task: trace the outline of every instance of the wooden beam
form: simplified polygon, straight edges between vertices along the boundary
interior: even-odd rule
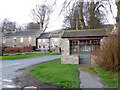
[[[92,49],[92,40],[90,40],[90,63],[91,65],[91,61]]]
[[[80,65],[80,41],[78,39],[78,51],[79,63]]]
[[[92,38],[68,38],[68,40],[93,40],[98,39],[102,39],[104,37],[94,37]]]

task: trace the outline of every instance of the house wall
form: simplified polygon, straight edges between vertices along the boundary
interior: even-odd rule
[[[3,45],[12,47],[14,43],[13,42],[13,38],[11,36],[10,38],[6,38],[2,39],[2,41]],[[5,44],[4,42],[5,40]]]
[[[29,46],[30,43],[32,47],[33,46],[36,46],[36,38],[33,36],[31,36],[31,40],[29,42],[29,37],[23,37],[23,42],[21,42],[21,37],[19,38],[19,42],[17,44],[18,46]],[[21,44],[22,44],[23,45],[21,45]]]
[[[9,37],[2,39],[2,41],[3,45],[13,47],[15,45],[17,46],[15,47],[28,46],[30,43],[31,45],[32,46],[36,46],[36,38],[35,37],[31,37],[31,40],[29,42],[29,37],[23,37],[23,42],[21,42],[21,37]],[[14,38],[16,38],[16,42],[14,42]]]
[[[53,52],[59,53],[60,42],[60,38],[59,37],[57,38],[53,38],[47,39],[49,38],[43,39],[38,39],[38,50],[41,50],[48,51],[50,47],[50,50]],[[43,47],[44,45],[44,49]],[[49,47],[49,45],[50,45],[50,46]]]
[[[60,53],[60,49],[61,45],[60,46],[61,42],[61,38],[59,37],[52,37],[50,41],[51,41],[50,46],[51,46],[51,50],[56,53]]]
[[[78,55],[70,55],[70,49],[69,40],[66,38],[62,38],[61,41],[61,63],[64,64],[79,64],[79,59]]]
[[[57,38],[51,38],[51,46],[53,47],[60,46],[60,38],[59,37]]]
[[[37,43],[38,41],[38,49],[41,50],[45,50],[45,51],[49,50],[49,39],[45,38],[47,39],[38,39]]]

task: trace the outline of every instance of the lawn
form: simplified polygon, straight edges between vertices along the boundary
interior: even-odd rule
[[[49,62],[34,66],[30,69],[30,73],[32,76],[40,81],[53,84],[54,85],[59,86],[65,88],[78,88],[79,86],[79,74],[78,67],[79,66],[75,65],[61,64],[60,61],[60,59],[57,59]]]
[[[0,56],[0,60],[9,60],[18,59],[25,58],[38,56],[51,55],[60,55],[57,53],[26,53],[28,54],[16,55],[4,56]]]
[[[105,86],[105,88],[118,88],[119,87],[120,89],[120,75],[119,77],[118,72],[114,71],[106,71],[100,68],[95,68],[95,69],[100,77],[101,81]],[[118,81],[119,79],[119,83],[118,85]]]

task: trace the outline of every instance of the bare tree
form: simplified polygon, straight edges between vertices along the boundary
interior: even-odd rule
[[[28,30],[27,27],[27,25],[25,24],[21,24],[23,25],[17,25],[17,31],[24,31]]]
[[[118,13],[117,14],[117,23],[119,26],[120,28],[120,1],[119,1],[115,4],[117,4]]]
[[[66,16],[64,20],[64,25],[63,26],[71,29],[75,29],[78,30],[79,28],[79,30],[84,28],[85,24],[84,20],[83,19],[83,11],[82,13],[83,7],[83,2],[80,2],[78,1],[73,3],[72,8],[68,8],[66,12]],[[68,7],[64,6],[65,5],[65,1],[63,7],[67,8]],[[66,10],[64,9],[63,9],[61,10]]]
[[[28,30],[35,29],[40,29],[40,27],[38,23],[31,22],[27,24],[27,28]]]
[[[67,27],[66,25],[70,25],[68,26],[72,29],[76,29],[75,28],[80,30],[81,29],[90,28],[88,29],[101,28],[102,26],[102,24],[100,20],[102,18],[103,14],[103,13],[100,12],[99,8],[102,7],[102,2],[100,5],[100,2],[95,3],[91,1],[90,3],[90,0],[86,2],[84,2],[84,0],[77,1],[75,0],[73,5],[72,9],[68,10],[66,15],[67,15],[65,18],[65,22],[64,20],[65,24],[67,24],[63,26]],[[73,3],[70,1],[70,2],[66,4],[66,0],[63,4],[63,6],[62,11],[67,10],[63,8],[69,8],[67,7],[71,4],[69,3]]]
[[[13,22],[9,20],[6,18],[1,22],[1,24],[2,32],[9,31],[14,31],[16,28],[16,22]]]
[[[52,7],[48,5],[36,5],[36,8],[32,10],[32,12],[33,20],[37,22],[40,26],[40,29],[43,33],[47,28],[49,23],[51,12],[52,14]]]
[[[120,0],[117,4],[118,11],[117,18],[118,22],[117,20],[118,32],[118,40],[119,42],[120,40]],[[120,47],[120,43],[118,42],[118,53],[120,53]],[[119,54],[118,58],[120,59],[120,54]],[[120,63],[119,64],[120,66]]]

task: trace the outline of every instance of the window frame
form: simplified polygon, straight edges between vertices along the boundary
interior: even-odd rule
[[[16,37],[13,38],[13,39],[14,44],[15,43],[17,42]]]
[[[25,38],[21,37],[20,42],[23,42],[23,39]]]
[[[78,40],[69,40],[69,54],[72,55],[78,55]]]

